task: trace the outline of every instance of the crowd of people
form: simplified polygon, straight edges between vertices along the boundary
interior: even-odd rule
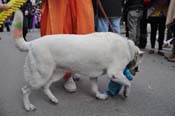
[[[164,41],[175,37],[175,27],[173,13],[174,13],[173,0],[112,0],[85,0],[81,1],[75,0],[51,0],[53,1],[46,0],[42,0],[42,4],[41,11],[39,5],[31,3],[31,0],[27,0],[21,9],[23,12],[24,16],[23,31],[23,35],[26,40],[26,33],[34,28],[41,26],[40,31],[42,36],[50,34],[85,34],[95,32],[106,32],[111,31],[117,33],[121,32],[120,28],[124,21],[126,26],[125,28],[127,37],[135,42],[136,45],[141,48],[145,48],[147,43],[147,24],[150,24],[151,30],[150,37],[150,41],[151,47],[149,53],[153,55],[156,51],[156,42],[158,42],[158,47],[157,54],[164,56],[163,48],[164,47]],[[0,0],[1,7],[0,11],[3,9],[8,9],[9,6],[5,5],[9,0]],[[4,24],[8,31],[10,31],[10,26],[12,18],[8,18]],[[170,61],[175,62],[174,54],[174,41],[172,41],[173,47],[173,55],[169,57],[165,57]],[[3,26],[0,30],[2,32],[3,30]],[[39,22],[41,17],[41,23]]]
[[[95,31],[98,32],[106,32],[111,31],[116,33],[120,33],[121,29],[120,28],[123,21],[126,25],[126,36],[130,39],[134,41],[137,46],[141,48],[145,48],[147,43],[147,24],[150,24],[151,27],[150,40],[151,47],[149,53],[151,54],[155,53],[156,49],[155,48],[156,42],[158,42],[158,47],[157,54],[164,56],[163,47],[164,41],[173,38],[175,34],[173,34],[175,29],[173,28],[175,27],[172,20],[170,26],[166,21],[169,16],[167,16],[168,8],[172,3],[173,5],[173,0],[166,0],[117,0],[119,1],[113,0],[85,0],[82,2],[76,0],[70,1],[66,0],[54,1],[51,2],[47,0],[43,0],[42,7],[41,30],[41,35],[66,33],[81,34],[91,33]],[[174,62],[174,57],[172,56],[170,57],[166,57],[168,60]],[[167,33],[167,37],[164,35]],[[168,31],[166,32],[166,27]],[[174,46],[173,51],[174,53]],[[170,14],[173,15],[173,13]]]

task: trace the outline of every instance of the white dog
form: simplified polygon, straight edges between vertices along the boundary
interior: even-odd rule
[[[136,47],[132,41],[125,38],[117,34],[108,32],[104,33],[95,33],[84,35],[63,34],[57,35],[51,35],[45,36],[35,40],[29,42],[25,42],[19,29],[21,29],[22,15],[19,10],[15,15],[13,24],[14,30],[14,34],[17,46],[20,50],[28,52],[25,62],[24,70],[24,74],[27,84],[26,86],[22,88],[23,94],[23,99],[24,105],[26,110],[34,110],[35,106],[30,103],[29,96],[31,92],[31,89],[36,89],[43,88],[44,92],[49,98],[52,102],[57,103],[58,101],[56,97],[52,93],[49,88],[52,83],[61,79],[66,71],[70,71],[74,73],[80,74],[85,77],[90,77],[92,85],[92,90],[97,98],[102,99],[106,99],[108,96],[99,92],[97,82],[97,78],[106,73],[113,81],[118,82],[130,88],[130,81],[127,80],[123,74],[123,71],[129,62],[135,60],[137,65],[140,56],[142,56],[142,52]]]

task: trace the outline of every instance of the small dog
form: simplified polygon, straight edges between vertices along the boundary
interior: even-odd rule
[[[24,76],[27,83],[22,89],[24,106],[27,111],[34,110],[36,107],[30,102],[29,97],[32,89],[36,89],[43,88],[44,92],[53,103],[58,103],[58,101],[49,88],[52,83],[57,81],[63,78],[65,72],[69,71],[75,74],[79,74],[85,77],[89,77],[91,81],[92,85],[92,90],[98,99],[106,99],[108,96],[99,92],[97,82],[97,78],[104,74],[107,74],[109,78],[113,80],[114,82],[118,82],[130,88],[130,81],[125,78],[123,74],[123,71],[127,64],[132,61],[134,63],[133,67],[137,66],[143,54],[135,45],[132,41],[125,38],[117,34],[108,32],[87,34],[88,35],[77,35],[69,34],[51,35],[45,36],[35,40],[29,42],[25,42],[22,36],[22,23],[23,19],[22,14],[19,10],[15,14],[13,24],[13,34],[16,41],[16,46],[22,51],[28,52],[25,62],[24,69]]]

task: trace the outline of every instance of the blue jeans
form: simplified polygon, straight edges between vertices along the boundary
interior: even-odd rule
[[[104,18],[98,18],[97,25],[96,23],[97,27],[97,32],[106,32],[111,31],[109,29],[109,25],[108,21]],[[120,23],[121,17],[113,17],[108,19],[110,20],[110,21],[115,32],[120,33]]]

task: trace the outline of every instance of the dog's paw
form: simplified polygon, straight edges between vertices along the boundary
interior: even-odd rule
[[[123,92],[123,97],[127,98],[129,95],[129,93],[127,89],[125,88]]]
[[[27,111],[35,111],[36,109],[36,107],[32,104],[27,104],[29,105],[25,105],[26,112]]]
[[[100,94],[96,94],[96,98],[101,100],[105,100],[109,97],[108,96],[107,94],[103,94],[99,93]]]
[[[50,99],[51,102],[55,104],[58,104],[58,99],[55,97],[54,97]]]
[[[125,98],[129,97],[128,96],[124,91],[123,96]]]

